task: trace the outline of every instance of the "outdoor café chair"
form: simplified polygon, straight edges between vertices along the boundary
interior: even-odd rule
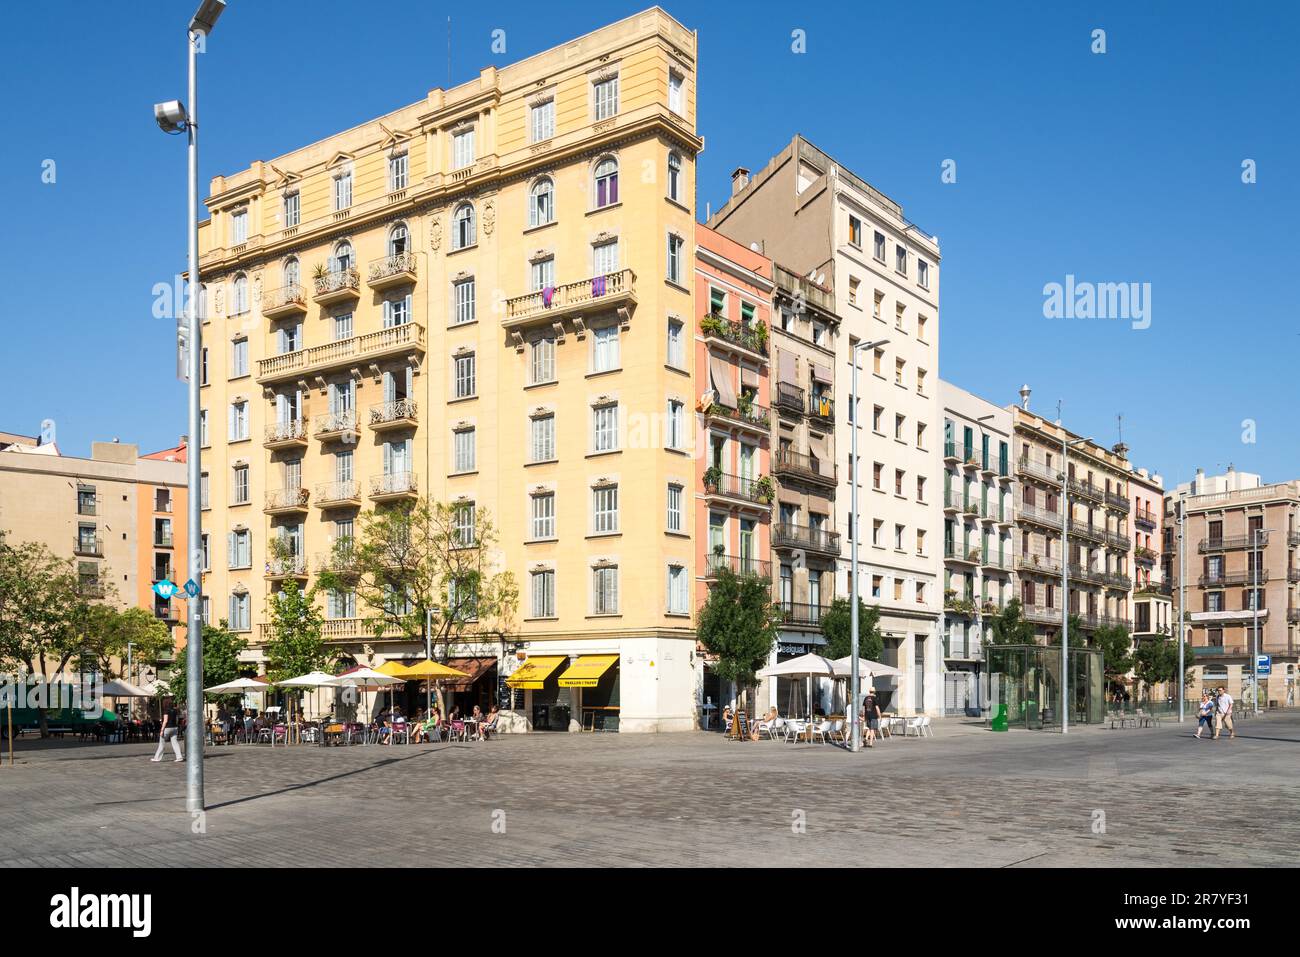
[[[929,716],[922,716],[920,731],[926,736],[933,737],[932,718]]]
[[[391,731],[391,738],[395,743],[399,738],[403,740],[403,743],[410,744],[410,726],[406,723],[400,723],[394,725]]]
[[[809,730],[809,741],[814,735],[820,738],[823,744],[827,742],[827,737],[832,725],[830,721],[821,721],[811,726]]]
[[[769,722],[765,722],[760,725],[760,731],[766,731],[770,740],[775,740],[778,733],[784,735],[786,720],[779,717]]]
[[[842,744],[847,744],[844,728],[845,728],[845,720],[835,720],[832,724],[829,732],[829,736],[832,742],[837,741]]]
[[[918,737],[923,734],[922,725],[922,719],[919,717],[912,717],[906,719],[904,726],[904,736],[910,736],[915,731]]]
[[[786,743],[797,740],[804,730],[806,725],[805,721],[801,719],[790,719],[786,721],[784,729],[784,739]]]

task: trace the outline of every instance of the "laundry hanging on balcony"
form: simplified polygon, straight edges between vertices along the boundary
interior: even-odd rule
[[[604,274],[593,278],[592,283],[592,293],[593,297],[599,297],[605,295],[606,291],[606,282],[607,278]]]
[[[554,294],[556,290],[554,286],[546,286],[540,291],[542,292],[544,307],[549,308],[551,307]]]

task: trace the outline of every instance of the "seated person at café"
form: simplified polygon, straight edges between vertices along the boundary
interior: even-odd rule
[[[481,737],[485,740],[489,739],[490,735],[497,730],[499,718],[499,706],[494,703],[491,708],[485,723],[481,725]]]
[[[752,727],[750,735],[750,739],[754,741],[760,740],[760,732],[768,730],[778,718],[778,709],[774,706],[769,708],[767,715],[756,722]]]
[[[479,706],[474,704],[470,718],[475,723],[476,733],[481,733],[482,724],[484,720],[484,716]]]
[[[426,717],[425,708],[420,708],[411,726],[410,734],[412,743],[419,743],[425,733]]]

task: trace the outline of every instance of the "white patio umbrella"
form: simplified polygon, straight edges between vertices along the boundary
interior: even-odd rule
[[[376,687],[388,687],[392,689],[398,684],[404,685],[407,679],[391,676],[367,667],[358,667],[338,676],[334,676],[326,686],[331,687],[351,687],[355,688]],[[394,706],[390,695],[390,708]]]
[[[203,689],[206,693],[221,694],[229,694],[268,690],[270,682],[241,677],[228,682]]]
[[[809,653],[766,668],[756,673],[761,677],[806,677],[808,681],[808,722],[812,723],[812,679],[826,677],[834,678],[841,674],[836,667],[836,663],[823,656]]]
[[[113,679],[104,684],[102,692],[104,697],[119,697],[142,698],[152,697],[152,693],[122,679]]]
[[[275,682],[277,686],[290,688],[313,689],[329,686],[336,676],[317,670],[300,676]]]

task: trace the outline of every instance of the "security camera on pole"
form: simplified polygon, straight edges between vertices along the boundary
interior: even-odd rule
[[[202,583],[200,464],[200,393],[201,319],[199,314],[201,291],[198,257],[197,53],[206,51],[206,41],[226,5],[225,0],[202,0],[187,29],[189,110],[177,99],[154,105],[155,122],[168,134],[188,133],[188,201],[187,205],[188,283],[184,321],[178,316],[177,377],[188,383],[189,419],[187,458],[188,497],[187,534],[189,577],[194,583]],[[196,812],[204,810],[203,773],[204,720],[201,603],[200,591],[190,596],[187,608],[186,683],[188,725],[186,735],[187,786],[186,810]]]

